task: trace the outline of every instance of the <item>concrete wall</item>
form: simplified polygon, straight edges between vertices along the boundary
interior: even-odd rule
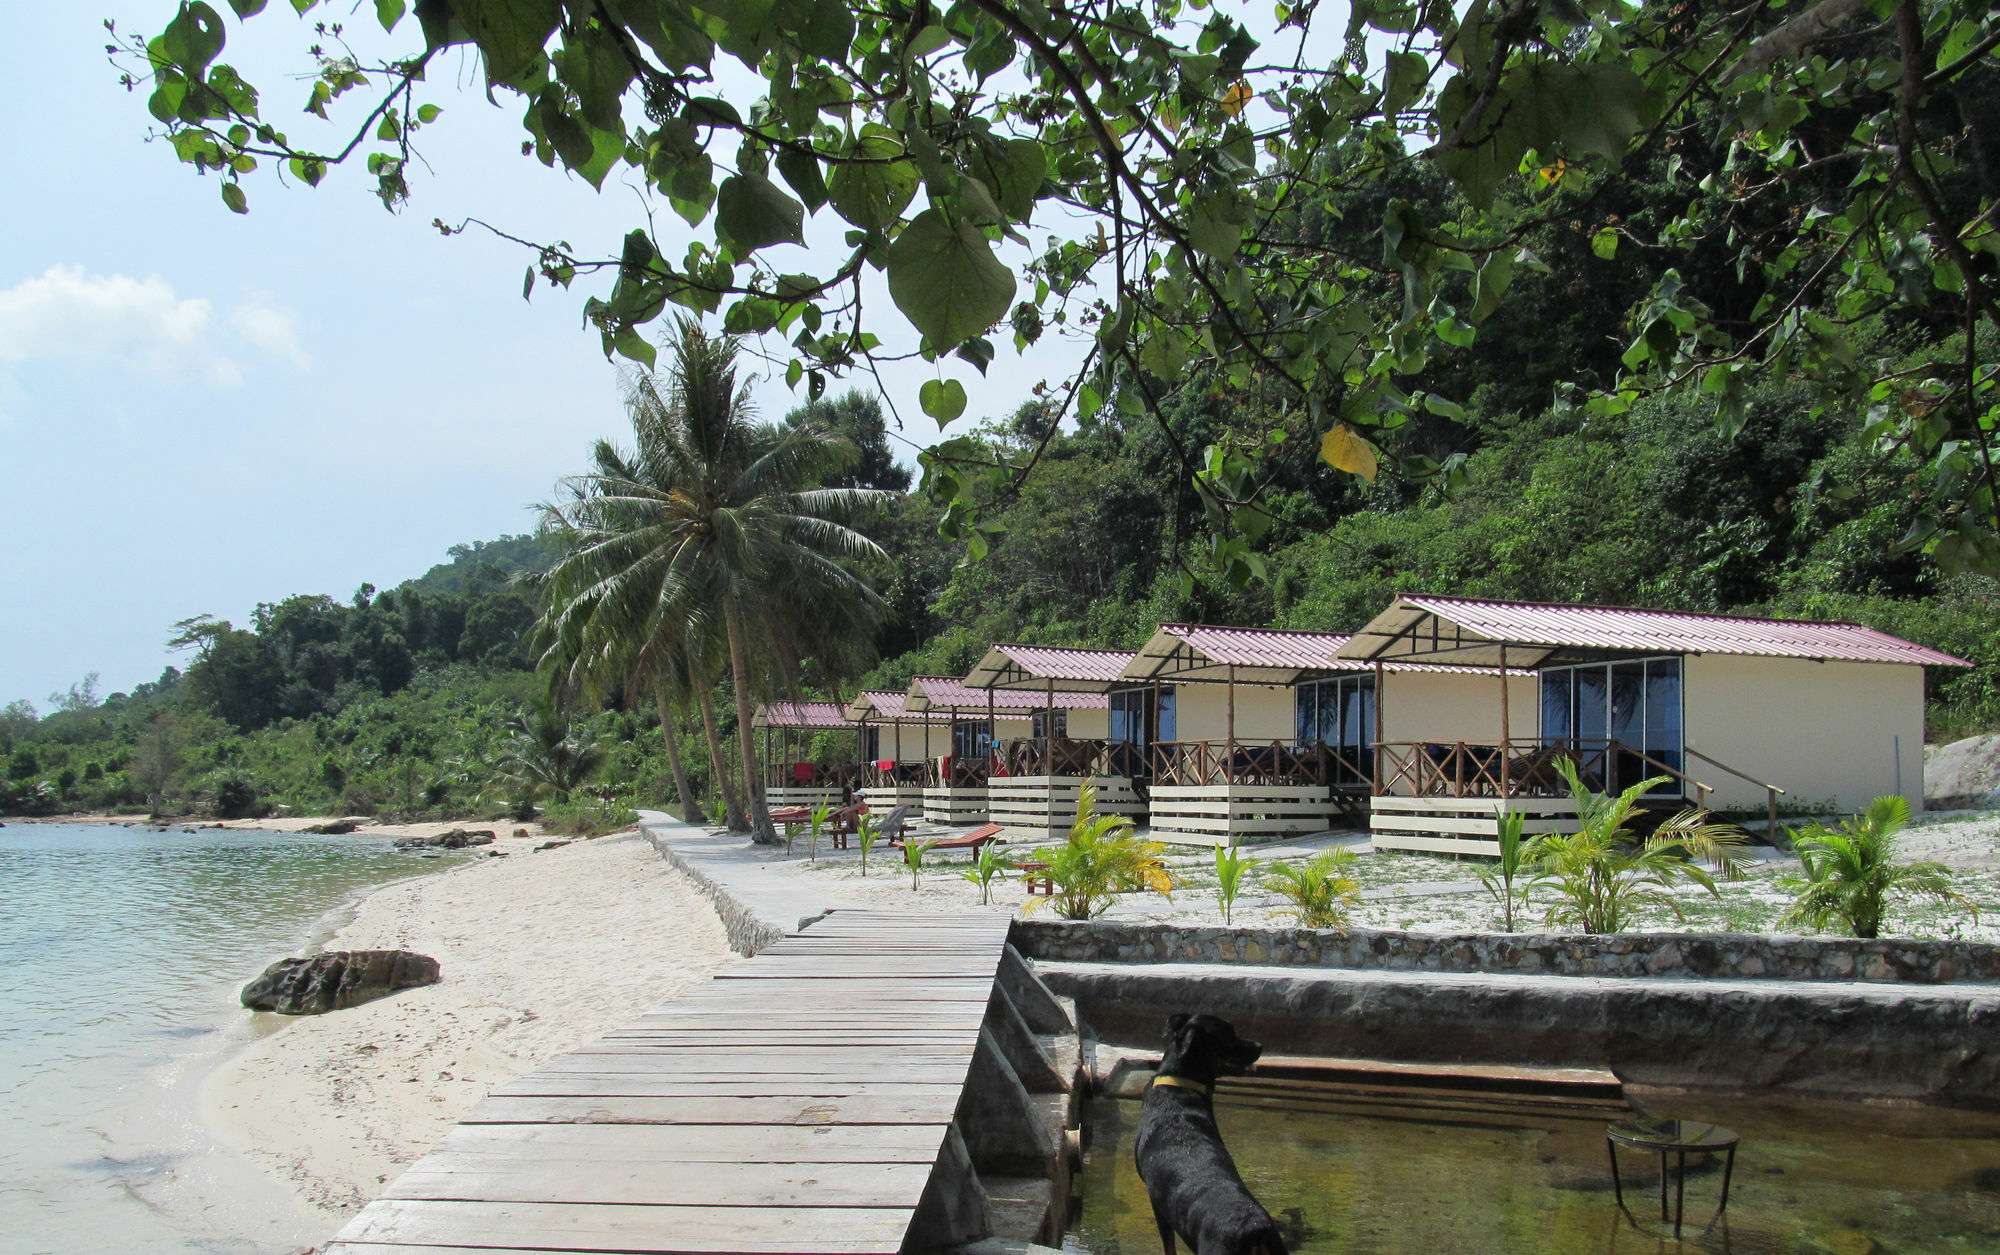
[[[1067,712],[1066,724],[1069,737],[1079,739],[1104,739],[1108,734],[1109,713],[1107,708],[1082,709],[1070,708]]]
[[[1290,687],[1240,684],[1235,686],[1235,728],[1238,741],[1290,739],[1296,735],[1295,695]],[[1227,736],[1229,685],[1200,683],[1176,686],[1176,741],[1222,740]]]
[[[1689,656],[1684,662],[1684,744],[1786,791],[1780,806],[1829,808],[1842,813],[1861,811],[1874,797],[1898,792],[1897,737],[1901,752],[1900,787],[1914,812],[1923,809],[1923,669],[1915,665],[1829,662],[1720,655]],[[1764,790],[1691,757],[1686,769],[1691,776],[1717,788],[1712,806],[1761,812],[1766,801]]]
[[[1498,675],[1471,675],[1410,672],[1386,672],[1379,707],[1386,741],[1499,741],[1501,729],[1501,685]],[[1539,736],[1539,675],[1531,673],[1510,674],[1507,687],[1509,732],[1515,740]]]

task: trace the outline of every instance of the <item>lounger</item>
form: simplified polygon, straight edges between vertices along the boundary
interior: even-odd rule
[[[931,843],[930,848],[933,852],[965,849],[976,850],[989,843],[1006,844],[998,836],[1003,831],[1002,824],[990,823],[963,834]],[[897,848],[901,848],[904,842],[900,840],[890,843]]]

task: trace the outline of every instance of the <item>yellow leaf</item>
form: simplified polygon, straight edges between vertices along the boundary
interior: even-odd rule
[[[1378,469],[1378,460],[1374,449],[1347,424],[1341,423],[1329,429],[1321,441],[1320,458],[1337,469],[1355,474],[1372,484]]]
[[[1538,176],[1545,185],[1552,185],[1558,183],[1566,176],[1569,166],[1566,160],[1558,157],[1553,163],[1538,170]]]
[[[1247,81],[1240,80],[1228,90],[1222,101],[1222,108],[1232,118],[1240,114],[1252,98],[1252,92]]]

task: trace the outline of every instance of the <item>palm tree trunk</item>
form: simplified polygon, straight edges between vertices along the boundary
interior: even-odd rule
[[[730,831],[748,831],[750,826],[726,766],[710,691],[701,687],[697,692],[697,699],[703,718],[713,774],[723,801],[725,825]]]
[[[753,843],[769,845],[782,844],[781,839],[776,833],[766,804],[762,780],[757,767],[742,621],[739,608],[733,600],[725,599],[725,615],[738,720],[739,743],[751,815]]]
[[[682,806],[684,822],[696,825],[706,825],[709,821],[705,811],[691,788],[680,752],[677,735],[674,729],[672,713],[663,690],[656,690],[656,700],[661,720],[664,742],[671,770]]]

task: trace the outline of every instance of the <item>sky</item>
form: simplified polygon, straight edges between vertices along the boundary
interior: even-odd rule
[[[428,95],[447,112],[420,136],[431,169],[412,172],[413,202],[393,216],[373,197],[364,170],[337,171],[317,189],[281,184],[263,169],[245,180],[251,213],[228,213],[217,188],[148,137],[144,90],[127,94],[104,55],[103,17],[151,35],[174,13],[174,0],[100,0],[100,4],[18,5],[0,61],[0,116],[10,117],[10,193],[0,199],[0,459],[8,520],[0,546],[0,704],[23,697],[39,706],[96,670],[102,692],[124,691],[183,660],[164,649],[173,621],[203,612],[245,624],[255,604],[305,592],[347,597],[365,581],[385,587],[422,573],[456,543],[533,530],[532,506],[581,465],[592,440],[627,433],[616,371],[580,315],[593,281],[521,300],[525,252],[475,231],[445,239],[428,224],[476,215],[527,239],[566,238],[582,251],[611,255],[642,212],[633,191],[608,180],[604,192],[520,156],[520,98],[501,93],[499,108],[468,87],[475,67],[454,54]],[[299,140],[326,134],[298,113],[310,29],[281,4],[241,27],[231,17],[224,55],[264,91],[264,112]],[[959,363],[942,369],[964,381],[973,402],[961,424],[1010,412],[1044,376],[1061,376],[1081,355],[1074,346],[1048,340],[1022,359],[1005,346],[984,380]],[[916,404],[917,387],[939,369],[914,361],[884,372],[883,383],[915,446],[938,437]],[[776,258],[788,271],[809,269],[841,230],[823,211],[795,259]],[[800,400],[775,376],[757,385],[759,411],[776,419]],[[889,306],[878,276],[867,300]]]

